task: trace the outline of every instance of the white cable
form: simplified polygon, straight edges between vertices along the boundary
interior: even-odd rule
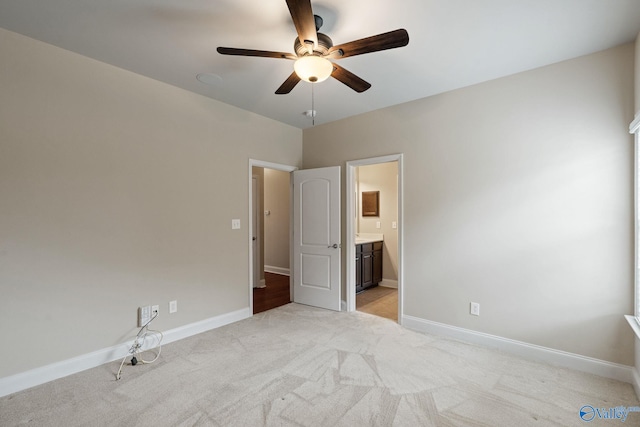
[[[162,332],[148,329],[148,325],[158,316],[157,312],[146,324],[141,327],[132,344],[127,354],[123,358],[116,376],[116,380],[120,380],[122,371],[126,358],[132,355],[132,360],[134,357],[144,364],[149,364],[154,362],[159,358],[161,351],[161,345],[163,338]],[[144,346],[147,336],[151,332],[159,335],[156,346],[142,351],[139,350]],[[143,359],[141,355],[142,353],[153,350],[153,349],[158,348],[158,352],[154,358],[148,361]]]
[[[139,360],[141,363],[148,364],[155,362],[159,358],[161,351],[161,344],[163,339],[163,335],[160,331],[147,329],[147,332],[152,332],[159,335],[159,338],[157,338],[158,343],[156,346],[141,352],[137,350],[136,354],[140,355]],[[153,349],[158,348],[158,351],[156,355],[153,359],[149,361],[142,359],[141,354],[145,352],[153,350]],[[143,343],[146,341],[147,333],[143,337]],[[142,343],[139,348],[144,347]]]
[[[128,355],[125,355],[125,356],[122,360],[120,367],[116,375],[116,380],[120,380],[121,378],[121,374],[124,363]]]

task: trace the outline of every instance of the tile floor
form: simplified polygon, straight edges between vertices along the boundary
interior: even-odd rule
[[[356,295],[356,310],[386,318],[398,322],[398,293],[397,289],[379,286],[370,288]]]

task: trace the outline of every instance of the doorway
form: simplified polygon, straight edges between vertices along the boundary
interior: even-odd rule
[[[254,206],[260,198],[254,201],[253,176],[263,169],[272,169],[286,172],[289,182],[289,217],[293,221],[288,221],[289,267],[293,274],[289,274],[289,300],[316,307],[340,311],[342,287],[340,277],[341,268],[340,217],[340,180],[341,168],[337,166],[297,171],[296,167],[249,159],[249,231],[248,236],[250,249],[258,226],[253,225]],[[258,257],[254,255],[253,250],[249,250],[249,306],[255,314],[254,289],[259,283],[254,277],[254,272],[265,270],[257,262]],[[294,244],[294,233],[299,237]]]
[[[290,275],[291,256],[289,246],[291,239],[290,221],[291,215],[290,197],[291,185],[291,172],[298,169],[295,167],[250,159],[249,168],[250,179],[249,194],[249,212],[251,217],[248,222],[250,243],[249,260],[249,305],[254,314],[289,303],[292,299],[292,293]]]
[[[402,275],[403,265],[402,260],[403,214],[402,191],[403,159],[402,154],[394,155],[347,162],[346,229],[347,256],[346,271],[346,303],[348,311],[363,311],[389,318],[401,323],[403,310]],[[361,282],[356,286],[356,271],[360,272],[359,279],[366,263],[357,262],[358,257],[363,260],[366,256],[366,252],[359,253],[366,245],[356,246],[356,235],[358,243],[370,239],[383,241],[377,245],[383,246],[382,256],[384,261],[383,278],[379,282],[380,286],[372,286],[356,296],[356,289],[362,289]],[[380,212],[373,215],[362,215],[361,204],[362,193],[379,193],[380,201]]]

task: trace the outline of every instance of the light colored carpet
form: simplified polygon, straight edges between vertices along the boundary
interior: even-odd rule
[[[149,365],[125,366],[122,379],[115,382],[118,361],[5,397],[0,399],[0,425],[75,426],[447,426],[584,426],[578,411],[584,405],[602,408],[639,405],[631,385],[566,369],[533,362],[474,345],[406,330],[390,320],[362,313],[331,312],[295,304],[289,304],[245,320],[165,346],[158,361]],[[640,425],[640,413],[630,413],[625,425]],[[587,425],[620,425],[620,420],[596,420]]]

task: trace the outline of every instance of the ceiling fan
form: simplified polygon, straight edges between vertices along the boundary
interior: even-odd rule
[[[324,81],[330,76],[336,79],[359,93],[363,92],[370,88],[371,84],[328,59],[337,60],[352,56],[406,46],[410,40],[406,29],[399,29],[335,46],[330,37],[318,31],[322,25],[322,18],[313,14],[310,0],[286,0],[298,37],[294,43],[295,54],[291,53],[224,47],[217,47],[218,53],[228,55],[262,57],[294,60],[294,71],[276,91],[275,94],[288,94],[301,79],[313,83]]]

